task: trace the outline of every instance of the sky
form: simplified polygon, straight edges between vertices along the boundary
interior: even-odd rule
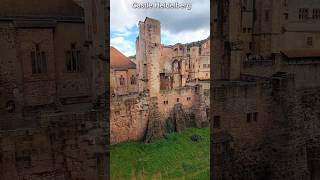
[[[111,0],[110,5],[111,12],[110,13],[110,44],[119,50],[127,56],[135,55],[135,42],[138,35],[138,25],[139,21],[144,21],[146,17],[154,18],[160,21],[161,25],[161,43],[167,45],[173,45],[177,43],[186,43],[206,39],[210,33],[210,0]],[[178,2],[181,5],[186,4],[191,5],[191,8],[150,8],[133,8],[144,3],[155,3],[153,2],[170,3]]]

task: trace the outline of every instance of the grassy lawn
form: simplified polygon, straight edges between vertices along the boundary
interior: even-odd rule
[[[175,133],[168,135],[164,138],[152,144],[145,144],[142,142],[130,142],[122,144],[113,145],[111,148],[111,173],[111,179],[116,180],[138,179],[137,180],[143,179],[147,180],[154,179],[177,179],[204,180],[209,179],[210,167],[210,128],[198,129],[190,128],[179,134]],[[202,136],[202,141],[194,142],[189,138],[196,134]]]

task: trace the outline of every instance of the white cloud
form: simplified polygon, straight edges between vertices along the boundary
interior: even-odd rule
[[[126,56],[130,56],[135,54],[135,44],[131,41],[127,40],[123,37],[114,37],[116,38],[112,38],[110,41],[111,46],[115,47],[116,48],[126,55]]]
[[[164,1],[156,0],[111,0],[110,5],[111,10],[110,15],[111,31],[115,37],[113,41],[112,45],[117,45],[119,49],[126,54],[134,53],[135,46],[135,42],[130,42],[128,37],[138,32],[131,32],[132,27],[137,26],[140,21],[144,21],[146,17],[158,19],[161,23],[161,28],[163,43],[168,45],[178,43],[184,43],[196,41],[204,39],[208,37],[210,33],[210,0],[174,0],[176,1],[168,0]],[[134,9],[131,5],[135,2],[141,3],[144,2],[192,2],[192,10],[172,9]],[[121,39],[120,43],[120,37],[126,37]],[[129,45],[133,47],[128,48]],[[122,45],[126,47],[121,47]]]
[[[125,32],[132,27],[138,23],[138,18],[130,5],[131,4],[133,3],[133,0],[111,0],[110,5],[111,12],[110,13],[110,18],[111,30],[114,31],[121,32]]]
[[[123,32],[138,24],[139,21],[144,21],[145,17],[149,17],[158,19],[162,24],[163,28],[176,33],[182,31],[186,30],[190,30],[200,28],[209,28],[210,14],[210,0],[178,0],[174,1],[168,0],[162,2],[178,2],[182,3],[187,2],[192,4],[192,10],[180,9],[135,9],[132,7],[133,3],[156,2],[160,2],[159,0],[111,0],[110,6],[111,6],[110,20],[111,22],[111,29],[114,31],[118,31]]]
[[[180,33],[175,34],[170,32],[171,31],[162,31],[163,36],[163,43],[164,41],[166,45],[172,45],[178,43],[187,43],[208,38],[209,34],[210,34],[210,30],[203,28],[204,29],[200,29],[193,31],[184,31]]]

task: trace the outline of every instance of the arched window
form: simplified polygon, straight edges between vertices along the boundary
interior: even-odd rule
[[[180,66],[181,68],[180,63],[178,60],[174,60],[172,64],[172,69],[173,73],[178,73],[180,70]]]

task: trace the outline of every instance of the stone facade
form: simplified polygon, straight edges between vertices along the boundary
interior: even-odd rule
[[[213,179],[313,179],[319,179],[319,168],[318,156],[319,132],[317,123],[320,115],[316,115],[319,110],[318,102],[319,90],[319,51],[314,45],[318,44],[319,24],[319,19],[314,15],[315,11],[320,4],[315,1],[311,1],[304,5],[305,1],[261,1],[257,0],[241,1],[222,1],[218,0],[213,2],[211,7],[213,20],[212,34],[213,52],[212,60],[211,103],[212,151]],[[303,8],[310,8],[304,11]]]
[[[1,4],[0,27],[0,41],[1,47],[0,64],[0,114],[0,140],[1,146],[0,150],[1,162],[0,179],[81,179],[85,180],[94,179],[107,179],[107,135],[106,106],[105,95],[107,79],[105,76],[106,72],[106,48],[104,39],[102,35],[106,33],[104,18],[93,21],[88,21],[88,15],[103,17],[100,13],[104,13],[105,3],[101,1],[95,1],[96,5],[88,7],[84,4],[85,10],[71,0],[63,1],[37,1],[37,6],[29,6],[36,2],[8,1],[4,0]],[[93,31],[87,31],[86,27],[92,24],[101,24]],[[95,14],[91,11],[99,11]]]
[[[110,70],[111,70],[110,75],[110,85],[111,95],[114,96],[121,96],[126,95],[137,94],[138,92],[138,77],[136,64],[133,62],[114,47],[111,47],[110,52],[111,60],[110,65],[111,63]]]
[[[135,68],[127,68],[131,61],[127,58],[126,63],[124,63],[123,68],[119,68],[117,64],[121,64],[119,56],[111,55],[111,62],[113,57],[118,60],[112,69],[111,78],[115,87],[110,89],[117,89],[111,99],[111,113],[110,117],[111,129],[111,143],[118,143],[133,140],[139,140],[148,137],[146,142],[155,137],[160,137],[166,122],[173,118],[175,125],[180,126],[179,122],[200,120],[198,123],[193,123],[186,122],[188,125],[182,127],[204,127],[208,126],[207,110],[209,107],[209,97],[210,59],[210,44],[209,39],[201,41],[198,45],[178,44],[167,46],[161,44],[160,34],[161,26],[159,21],[147,17],[144,22],[139,22],[139,35],[136,42],[136,55],[134,62],[136,64]],[[136,89],[127,85],[123,86],[119,86],[119,81],[120,77],[125,77],[125,82],[130,82],[130,72],[134,73],[135,70],[137,77]],[[185,114],[185,116],[180,116],[178,121],[174,120],[177,114]],[[183,112],[177,111],[176,107],[180,107]],[[156,117],[155,120],[151,117]]]

